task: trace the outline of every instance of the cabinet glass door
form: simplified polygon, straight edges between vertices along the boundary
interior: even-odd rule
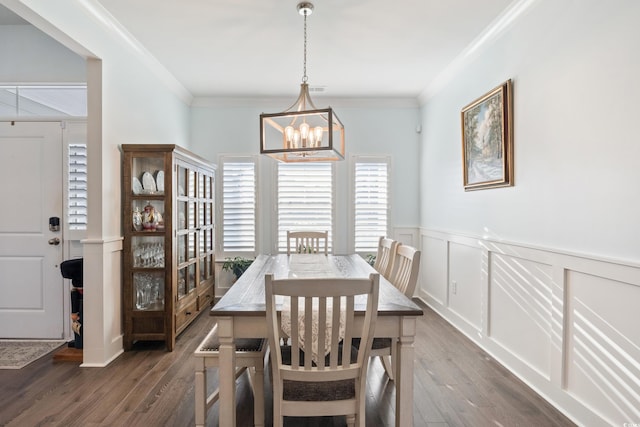
[[[195,171],[188,167],[179,165],[177,169],[178,177],[177,222],[177,250],[178,272],[177,295],[179,300],[189,295],[196,289],[197,283],[196,269],[197,263],[197,237],[198,209],[196,196],[197,180]]]
[[[199,235],[199,246],[198,250],[199,258],[199,281],[202,283],[210,279],[214,273],[214,223],[213,176],[205,173],[200,173],[198,179],[198,186],[199,208],[198,213]]]

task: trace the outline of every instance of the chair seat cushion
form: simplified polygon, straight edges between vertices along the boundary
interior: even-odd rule
[[[284,400],[295,401],[330,401],[350,399],[355,398],[355,379],[324,382],[305,382],[286,380],[283,381],[283,396]]]
[[[284,400],[295,401],[330,401],[350,399],[355,398],[355,379],[324,382],[306,382],[286,380],[283,381],[283,396]],[[281,346],[282,361],[284,365],[291,365],[291,346]],[[352,346],[351,351],[351,360],[353,364],[357,361],[357,349]],[[300,365],[304,365],[304,351],[300,350]],[[340,353],[338,363],[341,364],[341,351],[342,347],[340,344]],[[326,362],[327,364],[331,355],[326,355]]]

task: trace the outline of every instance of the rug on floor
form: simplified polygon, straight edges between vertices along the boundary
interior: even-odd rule
[[[56,349],[65,343],[65,341],[59,340],[0,340],[0,369],[20,369]]]

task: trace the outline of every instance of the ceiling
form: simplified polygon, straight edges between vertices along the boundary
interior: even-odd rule
[[[308,19],[307,73],[313,96],[416,98],[430,87],[433,81],[507,10],[513,0],[315,0],[315,12]],[[296,6],[300,0],[95,0],[155,57],[193,96],[246,97],[296,96],[303,74],[303,17],[298,14]],[[0,24],[10,23],[7,14],[0,11]]]

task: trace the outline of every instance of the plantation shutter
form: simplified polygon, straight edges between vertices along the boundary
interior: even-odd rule
[[[87,230],[87,148],[86,144],[69,144],[68,155],[68,193],[67,218],[70,230]]]
[[[356,252],[376,252],[380,236],[386,236],[388,232],[389,208],[389,161],[356,161],[355,165],[354,194],[354,226],[355,234],[354,239]]]
[[[223,177],[223,251],[228,252],[255,252],[256,248],[256,166],[254,161],[237,162],[233,161],[225,161],[222,167]]]
[[[328,247],[330,253],[332,249],[333,203],[333,168],[331,163],[310,163],[279,163],[277,175],[278,243],[278,252],[286,252],[287,248],[286,235],[287,231],[329,231]]]

